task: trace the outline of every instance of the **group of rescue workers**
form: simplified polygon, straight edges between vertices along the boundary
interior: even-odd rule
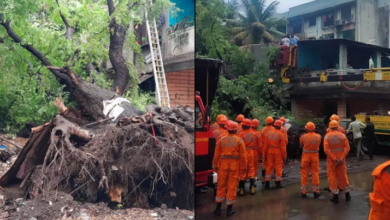
[[[229,120],[225,115],[218,115],[215,123],[211,126],[216,142],[213,165],[218,175],[216,201],[217,205],[214,213],[221,216],[221,205],[225,199],[227,204],[227,215],[230,216],[234,214],[233,204],[236,202],[236,194],[244,195],[245,182],[249,179],[250,185],[249,189],[251,194],[255,194],[256,186],[255,182],[260,161],[262,168],[262,181],[265,189],[270,189],[271,175],[275,170],[275,182],[276,188],[283,188],[282,181],[283,168],[287,158],[287,153],[286,148],[288,141],[287,131],[284,126],[286,119],[282,116],[278,121],[269,116],[265,120],[266,126],[258,132],[259,122],[257,119],[247,119],[242,115],[237,115],[236,122]],[[332,115],[326,135],[324,138],[324,150],[327,156],[327,170],[329,185],[328,189],[333,195],[330,201],[337,204],[339,201],[338,195],[340,190],[344,190],[346,201],[350,201],[351,199],[345,159],[350,149],[349,142],[345,135],[345,131],[339,124],[339,117],[336,115]],[[312,179],[312,190],[315,198],[320,197],[319,180],[319,151],[322,137],[315,133],[315,124],[309,121],[305,127],[307,133],[300,136],[300,144],[302,149],[301,172],[301,194],[304,199],[308,190],[308,180],[309,170],[311,171]]]

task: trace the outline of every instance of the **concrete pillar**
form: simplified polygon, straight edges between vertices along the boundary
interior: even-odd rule
[[[379,53],[377,50],[376,57],[376,66],[374,67],[379,68],[383,67],[382,66],[381,63],[381,59],[382,55],[380,51]]]
[[[338,99],[337,106],[337,114],[341,120],[341,118],[346,118],[346,99]]]
[[[345,44],[341,43],[340,42],[339,49],[339,69],[343,69],[347,68],[347,46]]]
[[[295,118],[296,119],[299,117],[298,112],[298,108],[297,110],[298,105],[297,100],[293,99],[291,101],[291,112],[292,114]]]

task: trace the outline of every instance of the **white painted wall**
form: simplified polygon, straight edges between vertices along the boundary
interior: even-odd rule
[[[193,26],[188,28],[182,33],[180,33],[180,35],[175,37],[183,36],[189,39],[186,39],[186,45],[184,45],[180,46],[180,45],[174,38],[168,39],[167,44],[167,48],[169,48],[167,51],[166,58],[168,59],[185,54],[190,52],[194,52],[195,50],[195,27]]]

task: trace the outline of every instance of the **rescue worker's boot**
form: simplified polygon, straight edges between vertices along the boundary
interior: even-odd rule
[[[265,182],[265,172],[267,171],[263,170],[262,171],[262,184],[265,184],[266,180]]]
[[[329,186],[323,189],[326,191],[331,192],[330,188],[329,187]]]
[[[275,182],[276,184],[276,188],[284,188],[284,185],[281,184],[281,181],[277,181]]]
[[[333,194],[333,198],[329,200],[332,202],[336,204],[340,203],[339,202],[338,198],[338,194]]]
[[[242,195],[240,196],[244,195],[245,181],[246,180],[240,180],[239,183],[239,195]]]
[[[320,197],[320,193],[318,192],[319,193],[315,192],[312,194],[314,194],[314,198],[319,198]]]
[[[270,187],[270,183],[271,182],[267,181],[265,183],[265,189],[269,189]]]
[[[233,216],[231,215],[235,214],[235,210],[233,209],[233,205],[228,205],[227,210],[227,216]]]
[[[347,202],[351,201],[351,199],[350,192],[346,192],[345,195],[345,197]]]
[[[256,192],[255,179],[256,178],[251,178],[250,181],[250,192],[253,196]]]
[[[215,215],[220,216],[221,214],[221,207],[222,203],[217,203],[216,209],[215,209],[214,213]]]
[[[301,197],[304,198],[308,197],[306,195],[306,194],[301,193]]]

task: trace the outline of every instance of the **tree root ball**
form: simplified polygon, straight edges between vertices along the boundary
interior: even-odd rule
[[[50,143],[42,165],[35,168],[28,186],[31,196],[41,194],[46,199],[57,199],[51,197],[56,190],[60,190],[72,195],[75,199],[90,202],[95,202],[107,200],[121,204],[127,207],[147,208],[151,206],[160,206],[166,204],[171,207],[176,207],[187,209],[193,209],[194,187],[194,131],[190,132],[194,125],[193,118],[191,112],[179,107],[173,110],[169,109],[163,113],[160,108],[149,107],[154,112],[140,117],[120,119],[116,124],[107,124],[96,129],[86,128],[71,122],[60,115],[56,116],[52,121],[53,125],[50,135]],[[182,123],[171,123],[169,117],[173,116]],[[192,127],[188,124],[192,122]]]

